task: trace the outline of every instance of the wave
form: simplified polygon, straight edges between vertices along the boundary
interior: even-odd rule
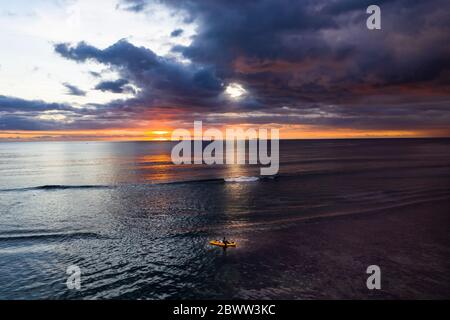
[[[109,189],[118,188],[126,186],[149,186],[147,187],[162,185],[196,184],[211,183],[238,182],[250,182],[271,180],[276,179],[283,175],[277,175],[275,176],[263,176],[259,177],[253,176],[243,176],[224,178],[211,178],[199,179],[185,180],[162,182],[149,183],[137,184],[128,184],[106,185],[47,185],[28,187],[16,188],[4,189],[0,189],[0,192],[10,192],[33,191],[38,191],[40,190],[45,191],[73,189]]]
[[[259,177],[251,176],[240,176],[238,177],[225,178],[224,181],[227,182],[238,182],[236,183],[243,182],[254,182],[259,180]]]
[[[152,183],[148,185],[171,185],[197,183],[220,183],[224,182],[224,179],[216,178],[204,178],[206,179],[200,179],[186,180],[174,181],[166,182],[162,182]]]
[[[103,237],[97,233],[87,232],[73,232],[71,233],[37,233],[27,234],[5,235],[0,235],[0,241],[15,241],[38,240],[52,240],[65,239],[63,240],[78,238],[93,238],[98,239]]]
[[[4,189],[0,189],[0,192],[6,192],[23,191],[44,190],[55,190],[76,189],[99,189],[112,188],[112,186],[104,185],[41,185],[43,186],[28,187],[20,188]]]

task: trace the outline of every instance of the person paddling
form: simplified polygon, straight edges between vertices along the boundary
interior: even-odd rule
[[[229,243],[226,239],[225,236],[222,241],[225,246]]]

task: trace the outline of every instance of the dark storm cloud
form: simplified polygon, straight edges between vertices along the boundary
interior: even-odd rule
[[[217,102],[217,98],[223,90],[222,81],[216,76],[214,67],[192,63],[193,64],[183,64],[175,60],[159,56],[149,49],[142,47],[137,47],[125,40],[120,40],[115,44],[103,50],[82,42],[73,46],[64,43],[55,45],[55,51],[65,58],[80,62],[91,60],[110,66],[119,72],[122,78],[142,89],[139,101],[149,107],[153,106],[174,105],[180,106],[187,105],[208,106],[212,103]]]
[[[338,14],[347,13],[353,11],[358,11],[362,8],[366,8],[371,5],[375,4],[382,7],[386,4],[397,2],[398,4],[402,1],[394,0],[379,0],[375,1],[371,0],[343,0],[339,1],[329,1],[325,3],[323,11],[327,13],[334,14]]]
[[[179,47],[175,49],[194,61],[212,63],[231,73],[233,77],[239,77],[234,66],[238,60],[245,64],[251,63],[255,65],[254,74],[262,64],[275,64],[268,76],[276,76],[276,82],[282,82],[284,89],[298,90],[298,85],[307,82],[325,82],[328,88],[343,81],[345,86],[358,84],[385,85],[437,80],[443,70],[448,70],[450,58],[448,42],[449,32],[448,14],[443,14],[441,8],[449,6],[448,2],[439,0],[423,2],[399,1],[381,1],[383,31],[370,31],[364,26],[367,15],[365,11],[370,1],[292,1],[278,0],[253,2],[247,1],[167,1],[175,7],[189,11],[199,21],[200,29],[192,44],[186,47]],[[274,74],[280,61],[309,66],[308,74],[305,76],[294,68]],[[268,74],[262,74],[261,82],[264,86]],[[301,75],[303,79],[292,79]]]
[[[73,108],[67,104],[51,103],[47,103],[43,101],[35,100],[28,100],[0,95],[0,112],[6,112],[10,113],[19,112],[39,112],[53,110],[64,111],[73,110]]]
[[[352,90],[354,86],[368,85],[382,90],[386,86],[434,81],[441,87],[448,84],[449,52],[448,40],[450,31],[448,11],[439,9],[450,6],[446,1],[438,0],[423,2],[414,2],[403,0],[383,0],[378,2],[382,9],[382,31],[368,31],[365,24],[367,18],[366,9],[373,2],[350,0],[334,1],[312,0],[300,1],[278,0],[250,1],[185,1],[167,0],[162,2],[176,10],[183,11],[199,24],[198,33],[190,46],[178,46],[173,50],[198,63],[214,65],[217,71],[225,80],[231,79],[245,81],[260,94],[270,85],[275,82],[282,88],[283,98],[301,90],[311,83],[323,86],[325,95],[331,91]],[[316,95],[305,92],[308,97],[320,100],[318,90]]]
[[[187,57],[196,61],[218,64],[225,70],[229,69],[231,64],[239,57],[244,57],[248,59],[267,59],[271,60],[280,59],[296,60],[318,54],[325,55],[329,49],[323,39],[316,37],[312,37],[307,32],[335,27],[335,22],[327,16],[317,14],[309,1],[282,1],[233,1],[229,2],[221,1],[214,2],[206,1],[189,1],[185,2],[169,1],[172,5],[183,8],[199,21],[200,26],[199,32],[192,45],[185,47],[179,46],[176,50],[181,52]],[[309,42],[307,46],[303,43],[305,40]]]
[[[47,128],[46,124],[42,121],[37,121],[33,119],[28,116],[21,116],[6,114],[0,116],[0,130],[44,130]]]
[[[130,110],[129,105],[130,101],[117,101],[108,105],[98,105],[90,104],[86,105],[82,108],[72,106],[68,104],[52,103],[48,103],[38,100],[28,100],[0,95],[0,130],[59,130],[82,129],[94,129],[109,128],[112,126],[120,128],[128,126],[127,122],[137,118],[137,112],[141,111],[136,108]],[[62,120],[52,119],[54,115],[66,117]]]
[[[68,94],[78,96],[84,96],[86,95],[86,91],[80,89],[76,86],[72,85],[68,83],[63,83],[63,84],[66,88],[68,92]]]
[[[41,119],[36,117],[32,117],[28,114],[29,115],[13,115],[8,114],[0,116],[0,130],[28,130],[32,131],[51,130],[64,130],[68,128],[65,123],[58,122],[50,120]]]
[[[125,79],[117,79],[119,80],[109,81],[103,81],[96,85],[95,89],[98,90],[103,91],[107,91],[115,93],[136,93],[133,87],[129,86],[129,81]]]

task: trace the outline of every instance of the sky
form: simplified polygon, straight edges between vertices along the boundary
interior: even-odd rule
[[[175,128],[192,128],[194,120],[203,122],[205,127],[279,128],[283,138],[450,137],[450,3],[445,0],[414,1],[398,0],[263,0],[259,1],[209,0],[186,1],[164,0],[0,0],[0,141],[59,140],[165,140]],[[366,8],[374,3],[381,8],[381,30],[368,30]]]

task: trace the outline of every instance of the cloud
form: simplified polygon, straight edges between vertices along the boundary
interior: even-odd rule
[[[332,2],[323,0],[307,1],[268,0],[256,2],[167,1],[163,2],[174,10],[189,16],[199,27],[192,43],[185,46],[177,46],[172,49],[196,64],[213,66],[223,83],[238,82],[244,84],[253,94],[253,106],[266,107],[303,102],[320,102],[341,103],[350,100],[356,101],[365,95],[382,96],[400,87],[403,95],[406,91],[415,92],[418,86],[426,96],[432,91],[439,95],[448,94],[449,88],[450,49],[446,40],[450,32],[448,21],[440,8],[449,6],[444,0],[437,0],[424,3],[401,0],[381,1],[383,25],[382,31],[369,31],[365,26],[367,15],[365,10],[371,1],[344,0]],[[249,101],[242,101],[242,110],[246,109]],[[415,20],[414,26],[409,22]],[[427,94],[426,87],[431,89]],[[151,1],[146,1],[144,7]]]
[[[244,77],[248,74],[240,75],[236,65],[254,64],[253,81],[254,74],[266,65],[273,65],[272,72],[261,72],[261,82],[265,83],[268,77],[279,82],[281,81],[285,91],[298,91],[298,86],[307,82],[322,83],[329,89],[340,83],[346,86],[366,84],[373,86],[385,86],[401,83],[413,83],[443,79],[442,71],[449,68],[450,56],[449,48],[445,40],[450,31],[446,16],[437,8],[448,7],[447,3],[439,0],[423,3],[412,3],[408,1],[381,1],[383,24],[383,28],[381,32],[367,30],[365,26],[366,15],[365,10],[371,1],[296,1],[276,0],[272,1],[252,2],[167,1],[175,8],[186,10],[201,23],[197,35],[190,46],[180,46],[174,49],[193,61],[203,63],[212,63],[236,77]],[[294,67],[284,71],[276,69],[280,62],[290,63]],[[411,28],[412,19],[415,23]]]
[[[180,36],[183,32],[183,29],[176,29],[172,31],[170,35],[172,36],[170,37],[176,37]]]
[[[147,5],[147,1],[143,0],[122,0],[117,6],[118,9],[126,10],[128,11],[139,12],[145,9],[146,5]]]
[[[48,112],[69,113],[77,110],[66,104],[52,103],[47,103],[43,101],[35,100],[28,100],[0,95],[0,130],[41,130],[58,128],[59,129],[64,128],[53,121],[47,121],[38,117]]]
[[[72,111],[73,109],[70,105],[66,104],[54,103],[48,103],[43,101],[37,100],[27,100],[19,98],[0,95],[0,112],[6,112],[10,113],[19,112],[30,112],[34,113],[37,112],[41,112],[50,110],[67,111]]]
[[[68,94],[70,95],[81,96],[86,96],[86,91],[84,91],[78,88],[77,86],[69,84],[70,83],[63,83],[63,84],[66,88],[68,90]]]
[[[121,40],[111,46],[102,50],[83,42],[73,45],[63,43],[55,45],[55,51],[65,58],[79,62],[94,61],[104,64],[114,69],[120,74],[122,81],[127,81],[142,89],[138,100],[150,107],[154,105],[163,106],[211,106],[223,91],[222,80],[216,75],[215,70],[212,66],[196,64],[184,64],[174,59],[159,56],[149,49],[142,47],[137,47],[125,40]]]
[[[101,73],[93,71],[89,71],[89,73],[92,77],[96,78],[100,78],[101,77]]]
[[[128,85],[129,81],[125,79],[117,79],[119,80],[109,81],[103,81],[96,85],[95,89],[98,90],[103,91],[107,91],[115,93],[130,93],[135,94],[136,92],[133,88],[132,86]]]

